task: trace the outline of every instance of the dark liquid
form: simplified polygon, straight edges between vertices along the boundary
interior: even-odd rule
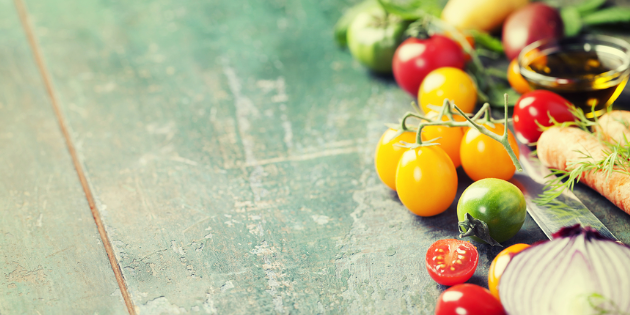
[[[534,89],[546,89],[557,93],[584,110],[588,117],[593,117],[592,107],[596,116],[602,115],[607,106],[611,105],[625,86],[627,79],[614,83],[610,82],[611,77],[601,76],[601,75],[622,65],[623,61],[620,56],[602,52],[588,51],[578,51],[576,52],[556,52],[546,56],[546,63],[544,57],[534,60],[528,67],[531,71],[561,79],[581,79],[581,83],[576,82],[565,84],[558,82],[557,86],[540,85],[532,83]]]

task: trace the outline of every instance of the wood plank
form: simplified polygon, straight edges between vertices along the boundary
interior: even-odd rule
[[[386,122],[396,121],[412,100],[389,78],[371,76],[346,53],[333,46],[331,28],[345,3],[338,1],[190,1],[161,0],[148,3],[73,0],[55,1],[34,0],[26,2],[36,21],[36,31],[66,115],[91,182],[104,221],[137,310],[141,314],[179,313],[407,313],[432,314],[437,296],[444,288],[431,280],[422,267],[425,251],[434,240],[457,236],[455,206],[434,218],[418,218],[410,214],[378,179],[373,168],[373,150]],[[481,246],[480,267],[471,282],[484,285],[489,262],[500,249]],[[532,242],[545,238],[529,217],[523,229],[511,242]],[[461,172],[461,188],[470,183]]]
[[[0,183],[0,314],[123,314],[127,313],[111,268],[56,120],[46,91],[12,1],[0,0],[0,80]]]

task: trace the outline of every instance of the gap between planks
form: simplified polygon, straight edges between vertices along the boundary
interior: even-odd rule
[[[76,171],[83,189],[97,228],[99,234],[103,243],[110,263],[128,311],[132,315],[136,315],[136,313],[119,265],[116,260],[112,246],[104,227],[84,171],[79,159],[60,108],[57,97],[52,84],[49,73],[45,64],[38,44],[35,37],[32,26],[29,21],[27,9],[22,0],[14,0],[15,5],[22,25],[26,34],[39,70],[50,98],[52,106]]]

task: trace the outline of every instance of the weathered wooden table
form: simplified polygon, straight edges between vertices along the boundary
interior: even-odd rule
[[[445,288],[430,280],[422,264],[427,247],[435,240],[457,236],[455,205],[439,216],[421,219],[410,214],[378,179],[373,168],[373,149],[387,122],[395,121],[408,107],[411,99],[391,79],[372,76],[332,43],[332,26],[348,3],[334,0],[310,1],[196,1],[0,0],[0,283],[0,314],[185,314],[324,313],[340,314],[433,313],[436,297]],[[593,192],[580,186],[576,193],[620,239],[630,244],[630,217]],[[489,263],[500,249],[479,245],[481,264],[471,282],[484,285]],[[539,241],[545,237],[529,217],[520,233],[508,243]],[[460,192],[471,182],[460,172]],[[620,104],[630,104],[630,96],[623,94]]]

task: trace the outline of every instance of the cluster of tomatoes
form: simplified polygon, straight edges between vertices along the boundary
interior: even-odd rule
[[[427,254],[427,268],[431,276],[439,283],[453,286],[444,291],[437,300],[435,315],[468,314],[504,315],[505,311],[500,301],[499,290],[499,281],[508,264],[516,254],[531,246],[524,244],[515,244],[501,251],[493,260],[489,270],[488,279],[488,290],[478,285],[463,283],[469,279],[475,271],[478,260],[478,254],[475,248],[469,243],[457,240],[442,240],[433,244]],[[454,269],[452,265],[457,265],[460,270],[455,276],[447,277],[442,277],[434,271],[429,268],[429,262],[437,260],[437,258],[453,261],[450,265],[445,265],[445,268]]]
[[[402,203],[413,213],[419,216],[433,216],[443,212],[454,202],[458,185],[456,168],[461,166],[467,175],[475,181],[462,195],[457,206],[458,221],[462,222],[466,213],[486,223],[494,240],[502,242],[512,237],[520,230],[525,218],[526,209],[524,197],[518,188],[507,181],[514,175],[516,168],[503,144],[473,128],[465,126],[425,125],[420,132],[406,128],[404,120],[399,130],[387,129],[378,142],[375,154],[375,166],[380,179],[389,187],[397,192]],[[428,39],[408,38],[395,52],[392,66],[394,75],[400,86],[416,97],[426,117],[432,121],[450,121],[463,122],[467,119],[446,109],[435,106],[449,99],[465,113],[473,113],[477,100],[477,91],[473,80],[462,70],[465,57],[459,45],[446,36],[435,35]],[[464,283],[475,273],[479,257],[477,250],[471,243],[454,239],[446,239],[435,242],[426,253],[426,268],[430,276],[438,283],[452,287],[444,291],[437,302],[436,314],[458,314],[465,310],[467,314],[506,314],[499,299],[498,286],[500,277],[512,256],[529,246],[522,243],[507,248],[494,258],[488,277],[488,290],[480,286]],[[527,91],[523,94],[514,107],[514,125],[518,138],[525,143],[535,143],[542,132],[540,125],[547,126],[552,124],[551,116],[557,121],[569,121],[574,119],[567,101],[550,91]],[[483,127],[499,136],[504,134],[505,127],[502,123],[483,123]],[[514,135],[508,130],[508,143],[517,157],[520,152]],[[520,84],[516,79],[524,80],[510,75],[512,86]],[[427,142],[440,145],[426,145]]]
[[[517,169],[504,144],[463,123],[467,118],[440,107],[447,99],[466,114],[472,114],[477,103],[478,85],[463,69],[471,58],[461,46],[475,46],[472,38],[461,33],[454,37],[449,33],[412,37],[399,41],[409,24],[392,14],[388,14],[373,4],[365,4],[364,13],[358,14],[345,33],[340,33],[354,57],[374,72],[392,73],[399,86],[417,100],[425,116],[417,123],[432,122],[422,128],[406,127],[404,119],[399,129],[387,129],[377,144],[375,155],[376,170],[382,182],[397,193],[400,200],[413,214],[420,216],[433,216],[444,212],[455,200],[458,184],[457,168],[461,166],[465,173],[475,182],[463,192],[457,206],[458,222],[466,221],[467,215],[486,224],[492,241],[502,242],[514,236],[522,226],[526,213],[524,197],[518,188],[509,182]],[[498,287],[499,279],[511,257],[529,245],[517,244],[501,252],[493,261],[488,278],[489,291],[477,285],[464,284],[476,270],[479,257],[477,250],[471,243],[454,239],[438,240],[429,249],[426,255],[426,269],[435,282],[452,287],[443,292],[437,303],[436,314],[506,314],[499,300]],[[521,75],[516,56],[526,44],[548,35],[543,32],[537,31],[521,43],[504,42],[508,58],[512,61],[508,69],[508,81],[515,90],[523,95],[515,105],[513,118],[516,137],[524,143],[535,143],[542,132],[540,126],[552,125],[551,116],[557,121],[568,121],[574,119],[566,100],[549,91],[531,91],[530,86]],[[506,127],[502,123],[486,121],[481,126],[498,136],[504,135]],[[536,13],[550,11],[540,5],[533,5],[524,11],[530,17],[537,17]],[[514,135],[508,130],[508,143],[513,153],[518,157],[519,149]],[[510,26],[505,34],[518,27]],[[444,120],[444,125],[435,124]],[[474,237],[477,242],[485,241]]]
[[[439,214],[446,210],[454,200],[458,184],[456,169],[461,165],[468,176],[475,181],[487,178],[510,179],[516,171],[515,166],[503,145],[474,128],[465,127],[427,126],[422,129],[421,140],[438,139],[432,142],[440,145],[405,148],[404,143],[416,143],[417,134],[412,131],[398,131],[390,128],[383,134],[377,145],[375,156],[376,170],[382,182],[397,192],[402,203],[413,213],[419,216],[431,216]],[[502,135],[505,127],[501,123],[484,124],[484,127],[498,135]],[[508,130],[508,137],[511,148],[518,155],[518,147],[513,135]],[[464,121],[463,116],[454,116],[456,121]],[[433,111],[426,116],[433,117],[439,115]]]
[[[454,200],[458,181],[455,169],[461,166],[467,175],[475,181],[487,178],[509,180],[517,170],[504,145],[474,128],[463,126],[446,126],[432,125],[423,128],[420,135],[401,126],[400,130],[390,129],[384,132],[377,145],[375,156],[376,170],[382,182],[397,192],[402,203],[413,213],[420,216],[432,216],[444,212]],[[477,88],[468,74],[461,69],[465,63],[464,52],[456,42],[445,36],[437,34],[427,39],[408,38],[395,51],[392,65],[394,76],[401,87],[418,98],[419,104],[428,119],[448,121],[447,115],[436,112],[447,98],[465,113],[473,113],[477,100]],[[551,116],[558,122],[574,120],[569,103],[559,95],[543,90],[525,92],[515,105],[513,119],[517,137],[524,143],[535,143],[542,132],[540,125],[548,126],[552,124]],[[504,133],[505,127],[502,123],[485,123],[483,127],[499,136]],[[508,130],[508,143],[518,158],[519,150],[514,134]],[[439,146],[412,146],[404,145],[431,141]],[[467,121],[463,116],[453,115],[452,120],[459,122]]]

